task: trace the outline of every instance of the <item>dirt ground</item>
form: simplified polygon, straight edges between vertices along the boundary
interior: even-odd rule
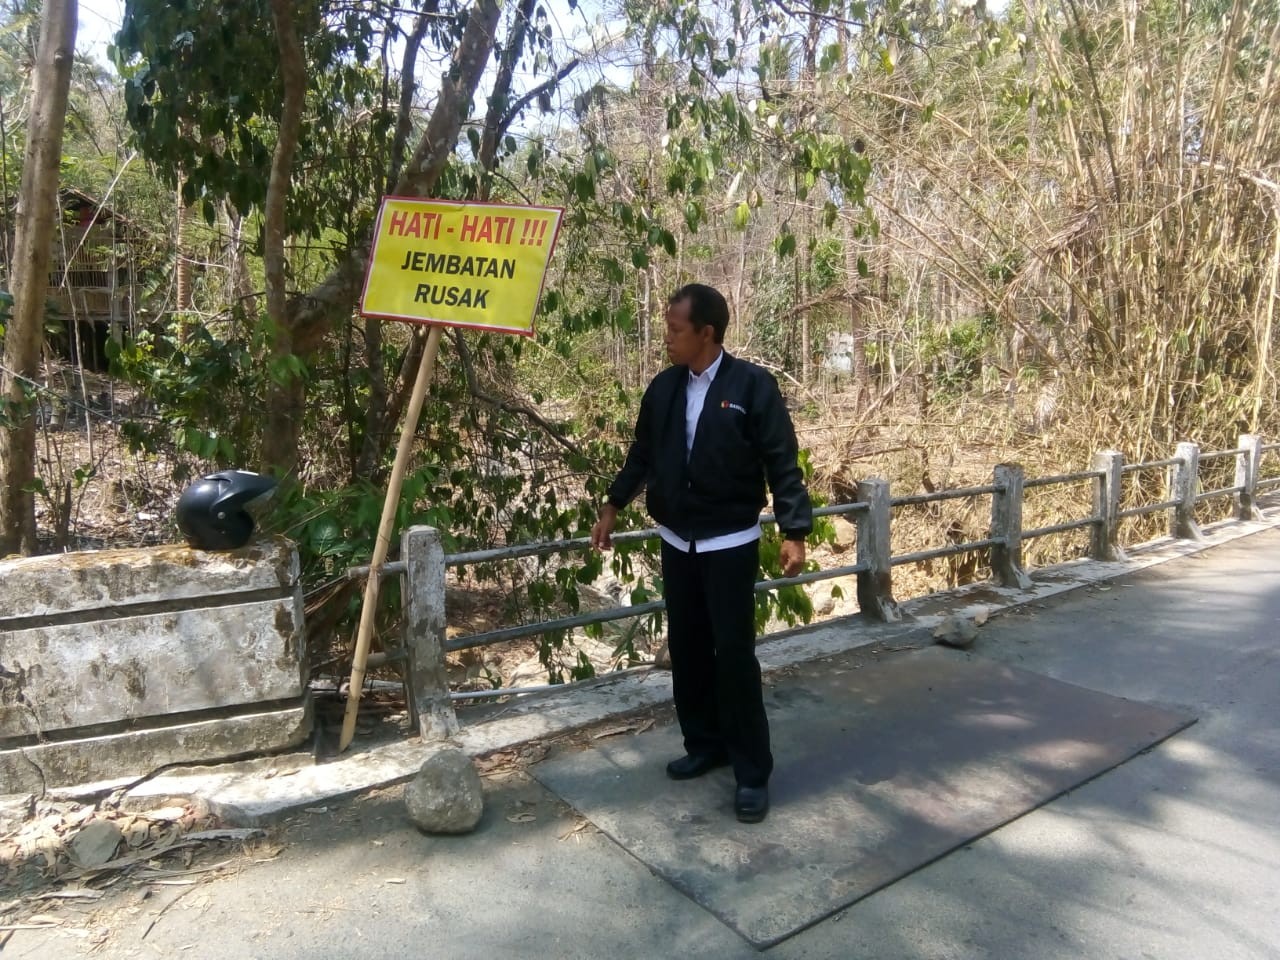
[[[85,953],[127,932],[142,941],[168,911],[201,911],[211,900],[203,888],[217,880],[238,875],[279,857],[288,848],[304,842],[331,843],[341,834],[359,834],[376,821],[404,821],[401,786],[376,790],[344,803],[306,809],[266,828],[225,829],[208,812],[184,803],[138,811],[121,808],[120,791],[97,799],[28,799],[25,819],[0,821],[0,950],[17,931],[57,930],[79,942]],[[509,792],[530,781],[527,769],[554,750],[583,749],[607,737],[634,736],[674,719],[670,704],[623,715],[564,735],[490,753],[474,759],[489,795],[504,788]],[[567,836],[594,829],[586,820],[575,816]],[[3,813],[11,817],[19,812],[8,808]]]

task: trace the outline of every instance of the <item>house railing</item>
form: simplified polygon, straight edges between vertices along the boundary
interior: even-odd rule
[[[1085,528],[1090,530],[1089,557],[1110,562],[1125,559],[1119,532],[1124,519],[1167,512],[1170,537],[1194,540],[1202,538],[1195,517],[1195,506],[1215,498],[1233,497],[1236,520],[1262,519],[1257,502],[1260,493],[1280,486],[1280,475],[1260,480],[1263,457],[1280,451],[1280,443],[1263,444],[1259,435],[1242,435],[1235,449],[1201,453],[1198,443],[1178,443],[1174,457],[1128,464],[1120,451],[1097,452],[1088,470],[1027,479],[1020,464],[997,464],[990,484],[893,497],[887,480],[870,478],[857,484],[857,501],[815,508],[814,516],[849,516],[856,526],[856,563],[758,582],[757,592],[855,575],[859,610],[886,623],[901,619],[891,586],[894,567],[989,549],[993,578],[1003,586],[1026,590],[1032,585],[1023,563],[1023,545],[1029,540]],[[589,537],[544,541],[446,555],[438,529],[422,526],[403,531],[400,560],[381,565],[379,576],[403,576],[404,631],[401,651],[371,656],[371,665],[403,658],[411,712],[424,739],[449,736],[459,728],[452,702],[476,697],[537,692],[549,687],[526,687],[470,693],[450,693],[445,668],[446,654],[536,635],[652,614],[665,608],[665,601],[657,600],[449,638],[445,628],[446,573],[448,568],[591,549]],[[991,520],[987,537],[895,555],[891,549],[892,515],[897,508],[990,496]],[[1031,529],[1022,528],[1024,494],[1029,489],[1090,483],[1092,510],[1087,516]],[[1122,509],[1126,478],[1163,468],[1168,499]],[[1201,464],[1232,458],[1236,461],[1233,485],[1201,491]],[[656,528],[614,534],[614,544],[628,544],[658,538]],[[370,575],[368,566],[349,569],[352,578]]]

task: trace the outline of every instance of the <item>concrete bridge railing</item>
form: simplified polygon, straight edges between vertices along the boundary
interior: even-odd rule
[[[1231,497],[1236,520],[1261,519],[1257,498],[1280,483],[1280,476],[1262,479],[1263,457],[1280,450],[1280,443],[1265,444],[1259,435],[1245,434],[1234,449],[1202,452],[1196,442],[1179,443],[1172,458],[1127,464],[1121,451],[1097,452],[1087,471],[1028,478],[1019,464],[997,464],[990,484],[894,497],[886,480],[869,479],[857,484],[857,501],[816,508],[816,516],[848,516],[856,525],[856,563],[756,583],[759,591],[856,575],[858,607],[864,614],[882,621],[896,621],[901,615],[893,593],[893,569],[899,566],[988,549],[994,578],[1003,586],[1026,590],[1031,584],[1023,563],[1023,544],[1033,539],[1086,527],[1090,532],[1090,557],[1113,562],[1126,556],[1119,532],[1123,519],[1152,514],[1167,513],[1170,537],[1200,539],[1194,508],[1207,500]],[[451,638],[446,636],[447,568],[591,549],[589,537],[545,541],[446,555],[438,529],[414,526],[403,533],[400,559],[380,566],[378,576],[403,576],[404,632],[402,649],[382,659],[403,658],[411,710],[424,740],[452,736],[459,727],[453,704],[458,699],[530,693],[548,688],[526,687],[470,693],[451,693],[444,664],[447,654],[549,632],[647,615],[665,608],[662,599]],[[894,555],[890,538],[895,508],[986,496],[991,498],[991,519],[987,537]],[[1026,530],[1022,522],[1024,494],[1032,488],[1089,483],[1092,508],[1089,515]],[[1165,470],[1166,500],[1123,508],[1126,481],[1146,471]],[[1203,464],[1234,458],[1234,482],[1229,486],[1203,490]],[[658,537],[656,528],[616,534],[613,542],[623,545]],[[349,569],[350,578],[370,575],[369,567]]]

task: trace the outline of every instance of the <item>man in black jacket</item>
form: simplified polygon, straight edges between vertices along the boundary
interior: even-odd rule
[[[759,568],[760,511],[766,504],[766,480],[773,493],[776,520],[783,537],[781,561],[786,576],[798,574],[805,562],[805,538],[812,528],[810,499],[803,483],[794,430],[773,375],[759,367],[730,355],[721,348],[729,317],[725,299],[711,287],[691,283],[672,294],[667,311],[665,343],[672,365],[653,378],[641,402],[633,443],[591,533],[595,548],[608,549],[618,513],[645,488],[646,505],[662,536],[662,569],[675,702],[687,754],[666,765],[672,779],[696,778],[719,766],[731,763],[736,777],[735,813],[742,822],[760,822],[768,812],[768,781],[773,765],[755,643],[754,586]]]

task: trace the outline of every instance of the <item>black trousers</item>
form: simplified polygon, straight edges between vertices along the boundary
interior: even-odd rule
[[[727,754],[740,786],[765,786],[773,769],[769,731],[763,700],[760,666],[755,654],[755,611],[754,586],[759,568],[758,541],[725,550],[686,553],[662,542],[662,570],[668,620],[668,640],[673,672],[674,699],[687,753],[694,755]]]

